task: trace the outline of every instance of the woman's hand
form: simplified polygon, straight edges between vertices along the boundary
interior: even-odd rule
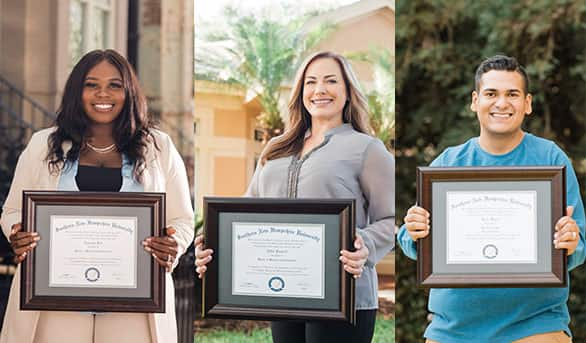
[[[10,243],[15,255],[14,260],[15,263],[18,264],[24,260],[28,254],[33,248],[37,246],[37,242],[41,239],[37,232],[21,232],[22,228],[21,223],[16,223],[11,228],[11,233],[9,237]]]
[[[573,206],[567,206],[567,215],[559,219],[556,224],[555,227],[554,241],[553,242],[556,249],[567,249],[567,256],[573,254],[577,247],[580,240],[580,230],[574,219],[572,218],[573,210],[574,210]]]
[[[205,273],[207,269],[206,265],[212,260],[213,249],[209,249],[203,250],[203,245],[204,239],[203,235],[198,235],[195,239],[194,243],[195,247],[195,256],[196,272],[198,273],[198,277],[201,279]]]
[[[408,233],[413,241],[417,241],[419,239],[427,237],[429,233],[430,227],[429,212],[423,208],[418,206],[412,206],[408,211],[406,216],[404,218],[404,222]]]
[[[339,260],[343,263],[344,270],[349,273],[356,279],[360,277],[363,271],[363,267],[368,257],[369,253],[368,249],[364,243],[362,238],[358,234],[354,242],[354,246],[356,250],[352,252],[345,250],[340,251],[340,256]]]
[[[167,236],[161,237],[148,237],[142,242],[144,250],[150,253],[157,262],[163,267],[165,267],[167,272],[171,272],[173,264],[176,258],[177,254],[177,243],[172,235],[176,232],[175,228],[171,227],[167,227],[166,232]]]

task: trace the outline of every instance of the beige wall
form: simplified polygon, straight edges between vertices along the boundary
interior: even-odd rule
[[[336,31],[326,39],[318,44],[313,51],[330,50],[343,54],[351,52],[367,51],[372,47],[379,47],[391,49],[394,52],[394,39],[395,23],[394,12],[390,9],[385,7],[358,17],[341,22],[336,25]],[[353,68],[361,82],[365,83],[368,88],[373,79],[373,72],[371,67],[367,63],[363,62],[351,61]]]
[[[201,209],[203,196],[212,195],[241,196],[246,190],[248,183],[254,172],[255,164],[255,158],[260,154],[262,147],[260,142],[254,141],[254,129],[256,125],[256,117],[260,112],[260,105],[255,101],[247,103],[243,89],[222,85],[207,81],[195,81],[195,88],[194,115],[197,128],[195,139],[195,194],[196,208]]]
[[[216,172],[214,182],[214,195],[223,196],[241,196],[246,191],[247,181],[246,157],[236,157],[216,156],[214,159],[214,168]]]
[[[241,109],[237,110],[223,109],[219,108],[214,111],[214,135],[216,136],[240,138],[245,139],[249,136],[248,131],[249,126],[247,122],[247,115],[245,110]]]

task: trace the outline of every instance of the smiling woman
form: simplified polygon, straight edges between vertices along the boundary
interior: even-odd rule
[[[346,323],[319,321],[274,321],[271,325],[273,341],[277,343],[310,343],[341,342],[364,343],[371,342],[374,330],[378,305],[376,265],[393,247],[394,211],[394,160],[381,141],[370,135],[366,97],[358,90],[358,83],[348,61],[340,55],[332,52],[319,52],[309,56],[299,69],[296,75],[288,106],[289,122],[285,133],[272,139],[263,152],[247,191],[246,196],[270,198],[295,198],[356,199],[356,234],[353,251],[344,250],[340,252],[339,260],[344,270],[356,279],[355,303],[356,307],[356,326]],[[203,236],[196,237],[196,269],[202,278],[212,257],[212,249],[203,249]]]
[[[95,191],[122,192],[166,192],[166,237],[148,237],[141,242],[145,253],[166,269],[165,313],[102,313],[19,311],[20,293],[20,266],[15,274],[0,342],[20,342],[24,343],[57,342],[103,343],[112,342],[175,342],[177,338],[175,315],[173,282],[170,273],[193,238],[193,217],[185,168],[183,162],[170,139],[167,135],[155,129],[148,116],[146,101],[131,66],[126,59],[113,50],[96,50],[86,54],[74,67],[66,83],[64,93],[54,127],[35,133],[19,159],[12,184],[2,212],[1,223],[5,235],[9,238],[19,264],[39,244],[49,244],[48,237],[40,237],[37,233],[21,232],[22,190]]]

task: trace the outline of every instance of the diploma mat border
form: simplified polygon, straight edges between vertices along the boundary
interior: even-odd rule
[[[256,198],[234,197],[204,197],[204,212],[205,216],[204,231],[204,247],[213,249],[215,256],[222,253],[218,251],[219,241],[220,214],[224,212],[261,213],[266,214],[327,214],[339,216],[339,239],[340,245],[337,252],[343,249],[353,251],[353,241],[356,233],[355,224],[355,199],[314,199]],[[345,271],[340,262],[338,269],[340,290],[337,309],[301,308],[285,308],[281,306],[250,306],[223,304],[219,302],[219,267],[218,258],[214,258],[208,265],[202,284],[202,317],[232,319],[273,320],[284,319],[311,320],[323,320],[346,321],[355,326],[355,279]],[[293,303],[296,298],[290,298]]]
[[[20,291],[20,310],[111,312],[165,313],[165,271],[154,259],[150,258],[150,265],[146,266],[139,264],[136,269],[140,272],[141,268],[148,270],[150,283],[150,296],[121,296],[113,294],[106,296],[91,295],[91,288],[85,287],[70,287],[76,289],[81,289],[89,294],[85,296],[66,296],[40,295],[36,293],[35,284],[37,276],[36,268],[38,257],[35,251],[40,246],[36,246],[22,264]],[[37,206],[48,206],[89,207],[142,207],[149,211],[150,227],[139,227],[138,236],[164,236],[166,193],[144,192],[86,192],[52,191],[33,191],[23,190],[22,218],[23,232],[39,232],[42,237],[49,237],[49,225],[38,230],[35,224],[37,219]],[[100,290],[110,290],[114,293],[122,288],[107,288],[101,287]],[[142,248],[136,252],[141,254]],[[50,281],[46,279],[47,286]]]
[[[490,288],[505,287],[509,288],[534,287],[567,287],[567,257],[565,249],[556,249],[552,246],[556,220],[565,215],[566,193],[566,166],[519,166],[517,167],[417,167],[416,175],[417,197],[417,204],[430,212],[430,223],[431,229],[428,236],[417,241],[417,285],[421,288]],[[433,234],[446,234],[446,228],[441,222],[435,225],[432,221],[433,211],[436,207],[433,203],[433,184],[440,182],[476,182],[507,182],[524,183],[536,181],[548,181],[551,194],[551,220],[548,239],[551,245],[551,267],[545,272],[513,273],[506,273],[484,272],[477,270],[473,273],[468,272],[456,273],[439,273],[434,271],[433,248]],[[474,191],[473,185],[469,190]]]

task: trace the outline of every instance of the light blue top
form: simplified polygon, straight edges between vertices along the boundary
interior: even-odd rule
[[[429,310],[433,315],[432,321],[425,332],[424,337],[444,343],[482,343],[509,342],[532,335],[562,330],[570,334],[568,325],[570,320],[567,305],[569,285],[564,288],[519,288],[513,289],[501,288],[487,289],[483,288],[467,289],[431,289],[429,299]],[[580,229],[580,239],[577,249],[568,259],[568,270],[572,269],[583,263],[585,258],[585,215],[578,182],[570,161],[563,151],[553,142],[525,132],[523,140],[515,149],[505,155],[493,155],[481,149],[477,138],[473,138],[461,145],[447,149],[431,163],[431,166],[542,166],[566,166],[567,206],[574,206],[573,216]],[[416,259],[416,245],[403,225],[398,234],[397,239],[404,253],[412,259]]]
[[[142,184],[136,181],[133,174],[134,163],[130,162],[125,154],[122,154],[122,166],[121,170],[122,178],[122,185],[119,191],[122,192],[143,192],[144,188]],[[79,191],[75,178],[78,172],[79,160],[72,162],[68,162],[61,172],[58,185],[58,190],[65,191]]]

